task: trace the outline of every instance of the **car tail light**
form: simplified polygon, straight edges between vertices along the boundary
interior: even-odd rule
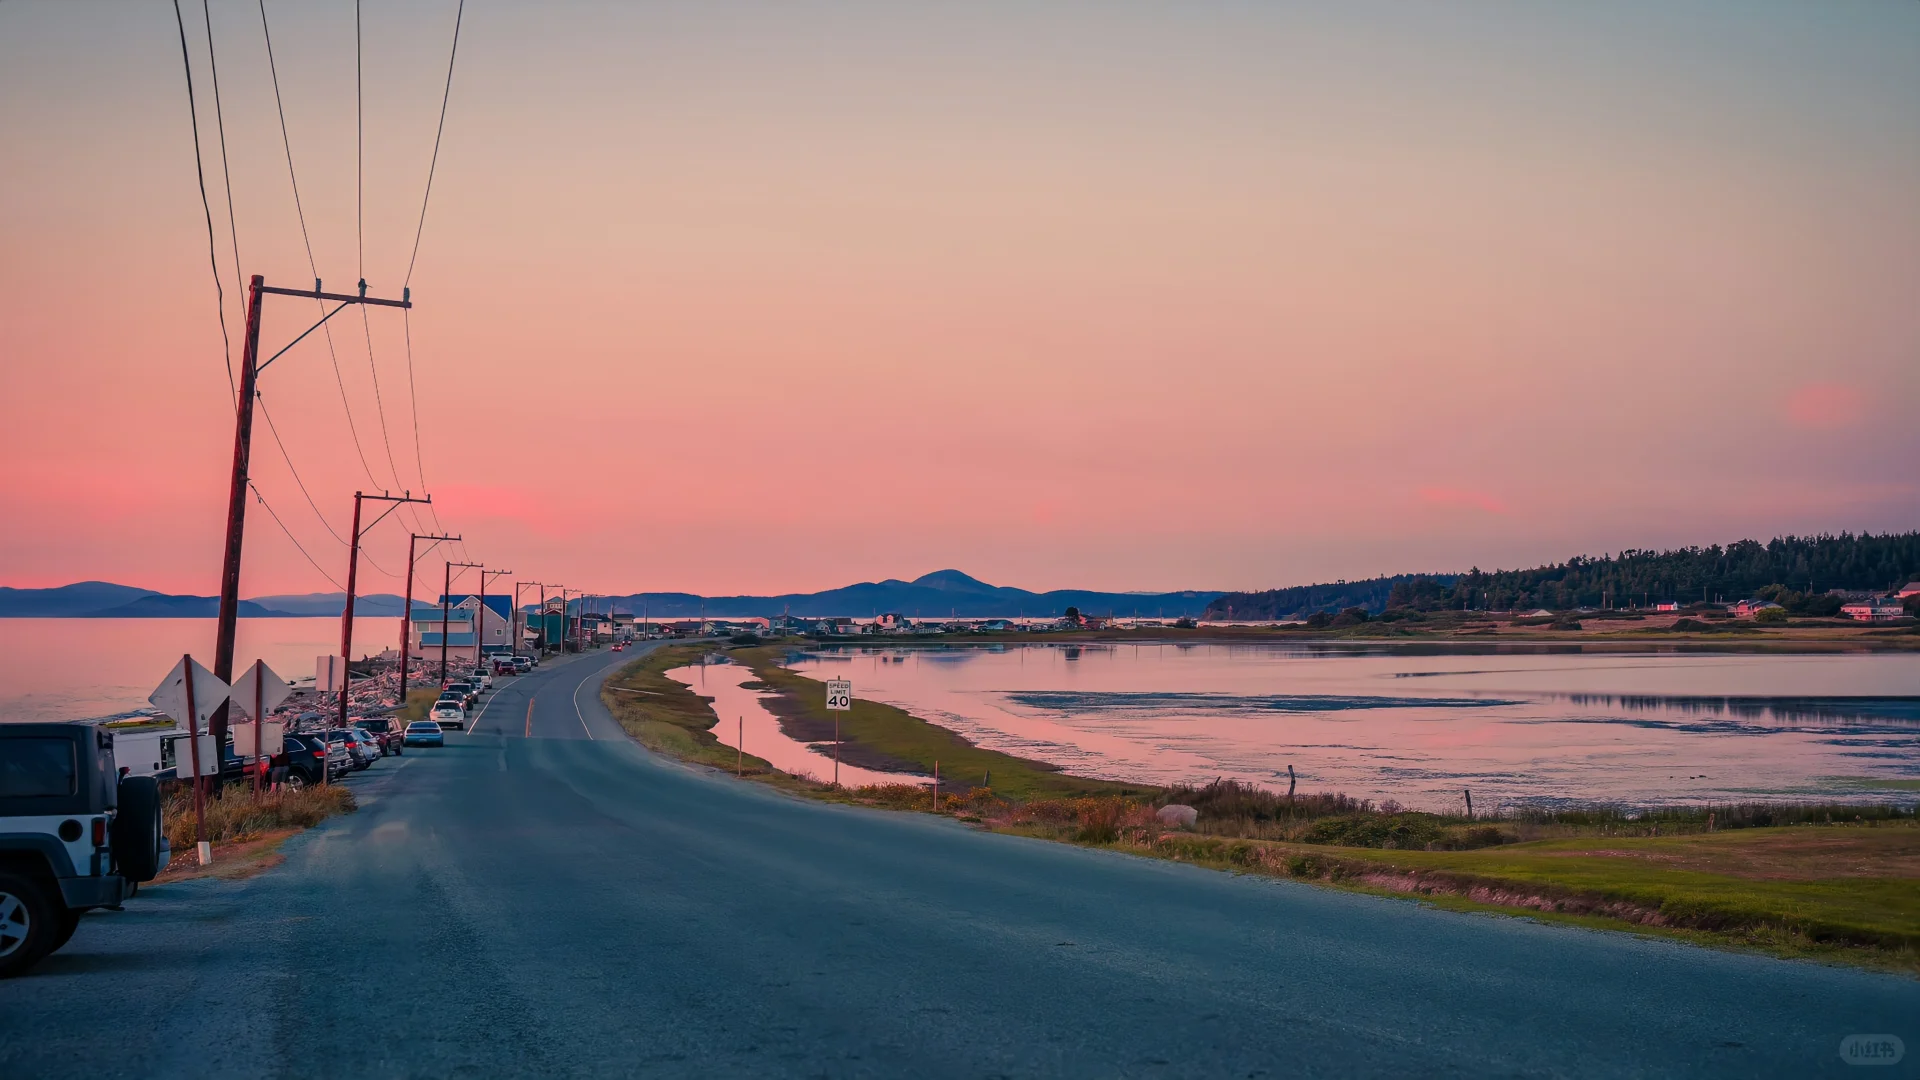
[[[104,847],[107,843],[107,820],[103,817],[95,817],[92,822],[92,842],[95,847]]]

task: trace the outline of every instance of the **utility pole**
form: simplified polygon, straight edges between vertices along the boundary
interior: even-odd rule
[[[357,304],[410,309],[410,289],[403,289],[403,298],[399,301],[367,297],[365,280],[360,281],[358,295],[322,293],[320,280],[316,278],[312,292],[265,286],[263,275],[252,275],[250,287],[231,472],[213,672],[224,682],[232,681],[247,487],[249,482],[250,442],[258,376],[276,359],[348,305]],[[258,362],[263,298],[267,294],[315,298],[320,301],[339,301],[334,309],[264,363]],[[225,740],[229,704],[223,702],[210,718],[209,732],[219,740]],[[351,587],[346,601],[351,605]]]
[[[486,610],[486,592],[487,580],[489,576],[497,577],[512,574],[511,570],[488,571],[483,568],[480,574],[481,581],[479,594],[480,604],[478,615],[481,621],[479,625],[484,626],[484,614]],[[483,650],[481,634],[477,628],[475,641],[476,655],[475,664],[476,670],[484,670],[482,666]],[[511,613],[508,622],[511,627]]]
[[[406,503],[431,503],[431,497],[416,499],[405,493],[399,498],[386,493],[371,496],[357,491],[355,497],[348,573],[346,583],[346,596],[342,619],[342,674],[338,715],[340,728],[347,728],[349,688],[351,677],[350,659],[357,570],[357,559],[362,530],[360,525],[362,500],[381,501],[389,503],[388,509],[366,528],[371,528]]]
[[[400,629],[400,644],[401,650],[397,707],[404,709],[407,701],[408,666],[409,662],[413,579],[416,560],[415,546],[418,539],[435,540],[435,547],[441,541],[459,541],[461,536],[453,536],[410,533],[406,585]]]
[[[481,564],[447,562],[445,569],[445,582],[442,595],[441,651],[440,660],[439,681],[443,685],[447,682],[448,648],[450,604],[451,570],[454,566],[473,568]]]
[[[513,582],[514,589],[514,612],[517,617],[524,614],[521,605],[520,595],[523,588],[542,584],[537,582]],[[509,632],[516,635],[513,640],[513,651],[515,655],[519,655],[521,643],[524,637],[524,627],[517,633],[510,624]]]

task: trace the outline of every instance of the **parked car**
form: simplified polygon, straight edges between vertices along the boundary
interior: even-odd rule
[[[495,657],[491,662],[491,673],[496,676],[515,675],[520,673],[511,657]]]
[[[330,769],[335,776],[354,771],[361,767],[358,760],[349,744],[347,733],[344,729],[329,729],[324,731],[309,733],[315,738],[325,740],[328,745]]]
[[[356,720],[354,725],[378,742],[383,753],[398,755],[400,744],[399,735],[392,725],[391,721],[383,717],[372,717]]]
[[[430,713],[428,721],[417,721],[413,723],[433,722],[436,733],[450,727],[460,731],[465,725],[465,710],[458,702],[444,700],[435,704]],[[414,725],[409,725],[410,732]]]
[[[283,739],[283,761],[274,764],[284,764],[288,769],[284,783],[294,789],[322,782],[324,769],[337,775],[346,771],[350,766],[350,759],[343,746],[330,746],[321,736],[312,733],[286,734]]]
[[[102,906],[117,910],[141,882],[152,880],[169,863],[170,853],[162,827],[160,786],[153,777],[118,776],[111,732],[93,725],[65,723],[0,723],[0,852],[0,978],[21,974],[71,939],[84,911]]]
[[[468,683],[483,692],[492,688],[493,680],[490,672],[483,669],[476,669],[469,674]]]
[[[358,727],[343,731],[344,740],[354,761],[355,768],[364,770],[384,755],[376,740]]]
[[[478,689],[471,684],[463,680],[450,682],[443,688],[442,698],[444,699],[446,691],[458,691],[461,696],[463,708],[470,709],[476,704],[479,696]]]
[[[444,746],[444,737],[441,725],[433,720],[422,720],[410,723],[403,734],[403,741],[406,745],[425,746]]]
[[[511,660],[516,674],[527,674],[536,665],[532,657],[521,655],[514,655]]]

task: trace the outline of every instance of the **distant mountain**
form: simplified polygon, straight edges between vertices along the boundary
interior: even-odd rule
[[[219,610],[219,597],[177,596],[150,594],[123,605],[85,613],[79,617],[96,618],[217,618]],[[249,618],[274,617],[290,617],[289,613],[267,608],[253,601],[241,600],[238,609],[237,616]]]
[[[642,593],[593,599],[593,608],[604,612],[609,604],[617,610],[656,617],[681,618],[705,615],[717,617],[770,616],[785,613],[803,617],[867,617],[888,612],[930,618],[946,616],[975,617],[1056,616],[1072,605],[1087,613],[1177,617],[1184,614],[1198,615],[1220,591],[1185,591],[1166,593],[1138,593],[1085,590],[1058,590],[1041,593],[987,584],[955,569],[932,572],[909,582],[895,579],[863,583],[817,593],[764,596],[729,596],[707,597],[686,593]]]
[[[0,617],[75,617],[130,603],[142,597],[160,595],[155,591],[98,581],[87,581],[54,588],[34,589],[0,588]]]
[[[343,613],[345,593],[341,592],[326,593],[271,595],[252,598],[252,602],[273,610],[291,615],[338,617]],[[402,598],[396,594],[358,595],[355,606],[356,617],[399,616],[402,611]]]
[[[218,597],[162,594],[157,591],[104,582],[90,581],[55,588],[27,589],[0,587],[0,618],[212,618],[218,615]],[[338,616],[343,612],[344,593],[333,593],[266,596],[241,601],[238,612],[240,618]],[[402,612],[402,598],[393,594],[361,595],[356,602],[356,615],[398,617]]]

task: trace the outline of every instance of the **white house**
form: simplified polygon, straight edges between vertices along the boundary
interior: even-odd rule
[[[1887,599],[1874,599],[1843,605],[1842,610],[1843,614],[1858,621],[1869,622],[1884,622],[1891,621],[1904,617],[1906,613],[1902,605]]]

